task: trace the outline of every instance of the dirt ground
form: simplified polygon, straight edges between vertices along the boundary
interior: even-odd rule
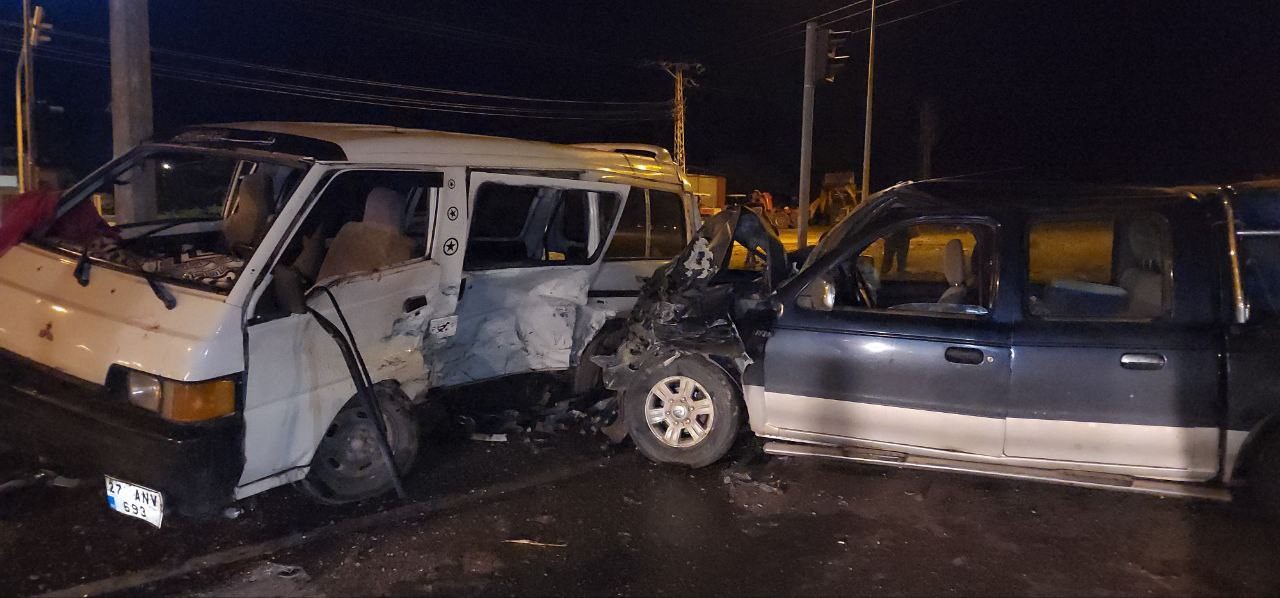
[[[605,454],[595,439],[566,434],[540,443],[460,441],[436,446],[408,479],[409,501],[389,499],[348,507],[318,507],[286,487],[247,501],[245,514],[233,520],[169,521],[161,531],[107,511],[96,480],[77,488],[31,488],[0,497],[0,586],[17,595],[55,591],[232,596],[456,595],[460,594],[617,595],[1137,595],[1276,594],[1280,589],[1280,548],[1274,540],[1277,528],[1259,522],[1238,506],[946,474],[905,471],[811,459],[765,457],[747,448],[728,461],[697,471],[652,465],[628,449]],[[0,461],[0,471],[11,473],[28,465],[10,455]],[[484,489],[504,485],[508,490],[486,498]]]

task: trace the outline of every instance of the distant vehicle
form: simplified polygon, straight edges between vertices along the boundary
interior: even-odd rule
[[[734,207],[709,220],[687,251],[654,275],[632,314],[632,333],[613,358],[601,359],[609,387],[620,389],[623,423],[641,453],[658,462],[705,466],[724,456],[745,421],[773,454],[821,456],[901,467],[957,471],[1150,493],[1226,498],[1230,489],[1248,488],[1275,514],[1280,510],[1280,181],[1201,189],[1061,188],[1036,185],[941,181],[899,185],[879,193],[830,230],[793,276],[777,240],[755,214]],[[749,268],[733,249],[758,256]]]
[[[584,352],[598,351],[633,304],[642,279],[683,249],[699,221],[695,203],[669,154],[652,146],[573,146],[378,126],[304,123],[243,123],[192,128],[167,141],[143,145],[98,170],[61,196],[55,223],[0,257],[0,441],[105,477],[109,506],[159,526],[165,513],[203,515],[276,486],[296,482],[322,502],[345,502],[381,494],[396,484],[389,458],[402,472],[412,466],[418,445],[416,424],[407,408],[428,389],[462,385],[514,374],[548,371],[587,386],[599,378],[592,363],[578,368]],[[117,205],[125,194],[154,207],[155,214],[118,214],[119,227],[107,227],[92,205]]]

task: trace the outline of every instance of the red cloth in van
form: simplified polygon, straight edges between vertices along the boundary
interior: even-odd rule
[[[24,239],[29,232],[46,223],[52,217],[60,194],[50,190],[36,190],[20,194],[9,201],[4,207],[0,219],[0,257]]]
[[[60,195],[57,190],[42,189],[21,194],[6,204],[0,217],[0,257],[20,242],[30,233],[48,224],[55,211]],[[102,237],[118,238],[118,231],[104,221],[90,201],[82,201],[50,225],[47,235],[79,244],[86,244]]]

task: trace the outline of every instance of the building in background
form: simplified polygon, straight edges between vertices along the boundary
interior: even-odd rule
[[[726,196],[726,177],[714,174],[693,173],[691,172],[686,175],[692,191],[697,198],[700,212],[703,216],[710,216],[725,208]]]

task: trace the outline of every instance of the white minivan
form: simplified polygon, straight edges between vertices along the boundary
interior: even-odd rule
[[[392,455],[403,472],[417,455],[417,429],[408,407],[428,391],[530,372],[574,372],[600,331],[627,314],[645,277],[687,245],[699,217],[686,182],[665,149],[636,145],[566,145],[378,126],[305,123],[240,123],[191,128],[165,142],[147,143],[112,161],[63,194],[53,220],[0,258],[0,443],[104,476],[110,507],[159,525],[165,512],[200,516],[270,488],[295,482],[321,501],[344,502],[381,494],[397,483],[386,463]],[[94,207],[113,197],[121,220],[108,227]]]

